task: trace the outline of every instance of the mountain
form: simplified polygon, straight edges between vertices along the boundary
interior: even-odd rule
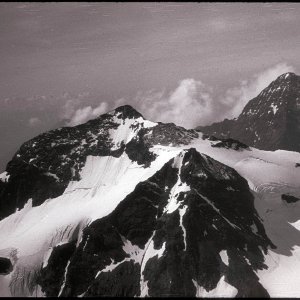
[[[73,127],[60,128],[40,135],[23,144],[0,176],[0,296],[139,296],[260,297],[300,296],[297,274],[300,268],[299,200],[300,153],[287,151],[265,151],[250,147],[235,139],[220,139],[192,130],[187,130],[172,123],[165,124],[148,121],[131,106],[126,105],[118,108],[84,124]]]
[[[250,146],[266,150],[275,150],[280,149],[300,152],[300,77],[293,73],[285,73],[280,76],[266,88],[256,97],[249,101],[237,119],[230,120],[226,119],[221,122],[215,123],[209,126],[199,126],[196,130],[221,138],[231,138],[236,139]]]
[[[125,153],[131,161],[136,162],[140,165],[146,167],[155,159],[156,155],[148,150],[150,146],[157,143],[167,145],[180,143],[185,144],[198,135],[194,130],[189,130],[170,124],[154,123],[146,120],[135,110],[131,106],[125,105],[86,123],[75,127],[64,127],[42,134],[23,144],[12,160],[8,163],[5,174],[7,179],[0,181],[0,218],[6,217],[17,209],[23,208],[28,199],[32,199],[32,206],[39,205],[49,198],[54,198],[60,196],[71,181],[80,179],[79,173],[86,162],[87,157],[108,156],[117,158]],[[151,139],[147,137],[152,132]]]
[[[43,268],[40,283],[47,296],[94,296],[101,295],[124,296],[159,296],[163,295],[174,296],[194,296],[199,285],[209,290],[218,289],[218,285],[227,277],[229,295],[245,296],[268,295],[266,291],[260,284],[254,271],[263,267],[263,253],[271,243],[266,236],[262,224],[253,206],[253,197],[249,190],[247,182],[232,169],[221,164],[207,156],[200,154],[193,148],[187,150],[183,150],[146,181],[138,183],[133,192],[127,195],[111,214],[93,222],[83,230],[82,239],[75,249],[73,240],[73,253],[68,256],[68,267],[65,273],[61,265],[61,261],[57,261],[62,248],[55,248],[48,260],[47,266]],[[229,267],[228,260],[238,265],[242,273],[236,273],[234,268]],[[251,245],[253,255],[249,255],[244,249],[247,244]],[[254,232],[250,226],[257,228],[258,232]],[[240,283],[241,275],[245,283]],[[57,284],[53,286],[54,279]]]

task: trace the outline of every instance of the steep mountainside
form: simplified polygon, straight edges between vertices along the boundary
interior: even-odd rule
[[[287,73],[280,76],[266,88],[256,97],[249,101],[238,118],[233,120],[227,120],[207,126],[200,126],[196,129],[208,134],[223,138],[234,138],[250,146],[266,150],[273,150],[280,149],[300,152],[300,77],[292,73]]]
[[[154,123],[143,119],[142,115],[130,106],[123,106],[110,113],[105,114],[84,124],[73,127],[63,127],[40,135],[24,144],[8,164],[4,178],[0,183],[0,219],[23,207],[27,200],[31,197],[33,206],[39,205],[49,198],[54,198],[61,195],[71,180],[79,180],[79,173],[85,163],[88,156],[106,156],[119,157],[125,152],[132,161],[136,161],[139,165],[148,166],[155,158],[155,154],[149,152],[149,145],[156,143],[168,144],[172,143],[175,145],[179,142],[185,144],[198,135],[195,131],[177,127],[173,124]],[[151,131],[154,126],[153,139],[147,139],[147,134]]]
[[[300,153],[285,151],[268,152],[253,148],[233,139],[219,139],[171,124],[155,123],[146,120],[130,106],[124,106],[79,126],[62,128],[40,135],[24,144],[0,176],[0,197],[1,209],[0,234],[0,296],[201,296],[231,297],[240,296],[300,296],[297,273],[300,269],[300,234],[299,229],[300,201],[288,202],[284,199],[296,199],[300,198],[299,175]]]
[[[43,269],[40,284],[48,296],[93,296],[102,295],[125,296],[194,296],[198,290],[204,288],[212,293],[226,293],[219,285],[225,285],[227,289],[227,296],[267,296],[267,292],[261,285],[254,271],[265,268],[263,252],[271,244],[265,234],[263,226],[253,206],[253,197],[249,190],[247,182],[232,169],[223,165],[191,148],[181,152],[167,163],[149,179],[140,183],[136,187],[116,208],[111,214],[92,223],[84,229],[82,238],[74,252],[69,256],[67,272],[56,272],[61,265],[55,258],[60,249],[55,247],[48,261],[48,265]],[[251,251],[244,251],[247,246],[251,247]],[[238,271],[232,266],[237,266]],[[56,279],[56,285],[52,284]]]

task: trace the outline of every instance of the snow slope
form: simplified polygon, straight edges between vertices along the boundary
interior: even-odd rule
[[[0,222],[0,231],[1,249],[11,248],[17,249],[19,261],[17,263],[17,267],[20,263],[20,259],[25,258],[26,264],[23,268],[42,263],[47,251],[52,247],[60,243],[68,241],[72,235],[81,230],[85,225],[91,221],[102,217],[113,211],[120,201],[124,199],[126,195],[133,191],[138,182],[145,180],[151,176],[175,155],[179,153],[180,149],[155,149],[155,153],[159,155],[149,168],[144,168],[136,163],[131,161],[125,153],[120,158],[115,158],[110,156],[98,157],[88,157],[84,168],[81,173],[82,180],[75,182],[71,182],[65,191],[64,194],[54,199],[50,199],[41,205],[36,207],[31,207],[31,199],[23,209],[8,217]],[[32,262],[31,256],[34,256],[34,262]]]

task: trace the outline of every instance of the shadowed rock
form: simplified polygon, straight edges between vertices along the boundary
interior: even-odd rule
[[[10,259],[2,257],[0,257],[0,275],[6,275],[10,273],[12,271],[13,267],[11,262]]]

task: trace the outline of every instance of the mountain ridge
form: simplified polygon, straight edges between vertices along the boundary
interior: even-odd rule
[[[86,157],[90,155],[119,157],[125,152],[131,159],[141,165],[147,166],[155,159],[155,155],[148,150],[151,144],[157,143],[166,145],[180,143],[187,143],[199,135],[193,130],[187,130],[172,123],[157,123],[145,120],[131,105],[124,105],[85,123],[76,126],[59,128],[39,135],[23,144],[7,165],[5,179],[0,182],[0,219],[12,213],[16,208],[21,209],[29,198],[33,198],[33,206],[43,203],[48,197],[53,198],[62,194],[70,180],[79,180],[79,173],[85,163]],[[24,177],[33,178],[25,186],[23,182]],[[151,137],[147,136],[151,131]]]
[[[294,73],[289,72],[281,75],[255,97],[248,102],[241,113],[238,118],[234,119],[221,121],[208,126],[200,126],[195,129],[220,138],[231,138],[236,139],[250,146],[265,150],[275,150],[280,149],[300,152],[300,77]]]

